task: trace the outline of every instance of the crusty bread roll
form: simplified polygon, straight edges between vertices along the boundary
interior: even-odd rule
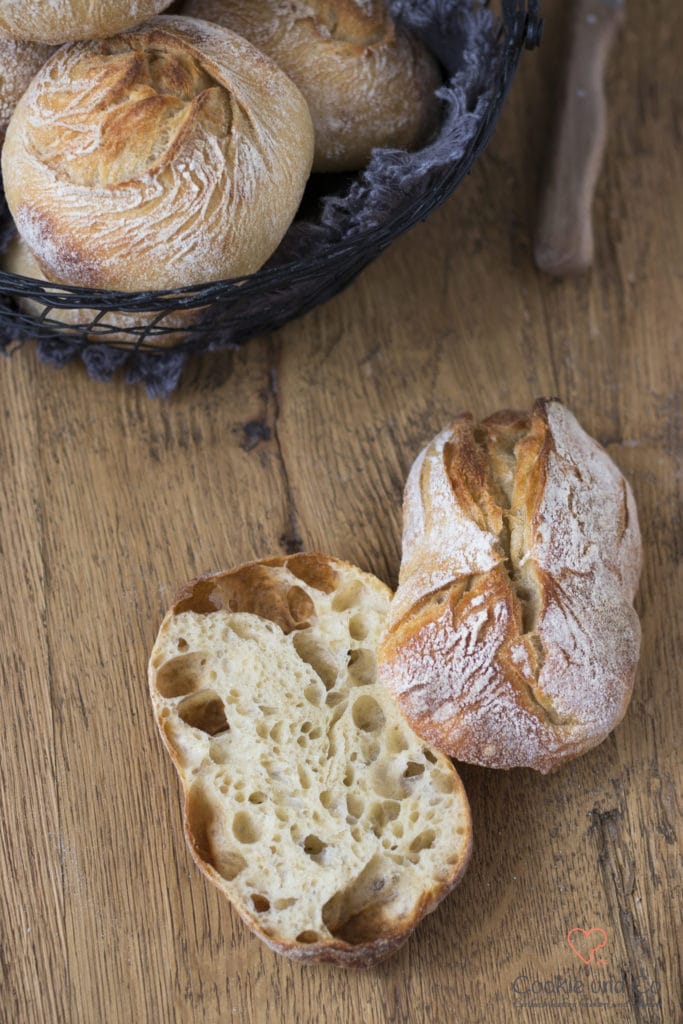
[[[128,291],[176,288],[255,272],[274,251],[295,215],[310,170],[313,147],[312,127],[305,100],[284,73],[248,42],[222,28],[192,19],[160,16],[138,30],[100,41],[77,43],[60,48],[38,74],[16,108],[9,125],[2,160],[6,199],[21,234],[48,278],[82,286]]]
[[[261,0],[186,0],[183,13],[212,21],[238,32],[275,60],[299,87],[309,104],[315,130],[314,171],[346,171],[364,167],[375,147],[413,148],[425,140],[436,125],[439,105],[434,93],[441,81],[436,62],[417,38],[392,22],[384,0]]]
[[[36,73],[47,60],[53,51],[51,47],[33,43],[19,42],[0,38],[0,148],[4,140],[6,128],[16,104]]]
[[[328,556],[303,554],[251,563],[234,570],[195,581],[181,592],[163,622],[150,659],[149,678],[156,721],[180,776],[185,796],[185,833],[193,857],[206,876],[222,890],[251,929],[274,950],[304,961],[325,960],[345,966],[369,966],[398,949],[423,916],[433,909],[462,876],[471,850],[471,818],[462,785],[449,760],[426,747],[408,728],[389,694],[376,681],[376,646],[392,594],[377,578]]]
[[[379,675],[416,731],[427,741],[459,760],[497,768],[528,766],[545,772],[599,744],[623,717],[630,698],[639,652],[640,626],[632,604],[638,583],[641,549],[637,513],[629,485],[600,445],[589,437],[559,400],[537,400],[531,413],[500,412],[477,425],[470,415],[461,416],[426,447],[412,467],[405,491],[403,556],[399,584],[379,653]]]
[[[0,0],[0,38],[42,42],[57,45],[69,41],[110,36],[139,24],[159,13],[169,5],[169,0],[86,0]]]
[[[53,329],[68,334],[70,327],[81,327],[97,321],[97,330],[86,335],[79,329],[73,331],[74,337],[83,340],[85,336],[92,343],[103,342],[133,345],[139,336],[137,329],[149,325],[150,329],[144,339],[145,346],[153,345],[159,348],[180,344],[188,339],[187,331],[179,329],[193,326],[201,321],[206,312],[205,308],[174,311],[160,318],[161,309],[131,313],[111,311],[102,314],[101,310],[93,308],[54,306],[47,316],[47,321],[57,321],[61,326]],[[48,282],[36,260],[21,238],[16,237],[0,257],[0,267],[3,271],[42,282]],[[45,306],[41,303],[17,292],[14,299],[22,311],[37,319],[44,319]],[[51,281],[52,285],[67,283]]]

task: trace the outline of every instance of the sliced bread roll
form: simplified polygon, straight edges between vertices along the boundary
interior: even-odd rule
[[[163,621],[149,664],[150,689],[157,723],[180,776],[185,796],[185,833],[193,857],[206,876],[222,890],[251,929],[275,951],[306,961],[328,961],[345,966],[368,966],[391,954],[461,878],[471,851],[471,818],[462,784],[449,759],[425,746],[407,725],[390,696],[376,680],[376,646],[388,613],[391,591],[377,579],[349,564],[321,555],[298,555],[251,563],[228,572],[199,579],[182,591]]]

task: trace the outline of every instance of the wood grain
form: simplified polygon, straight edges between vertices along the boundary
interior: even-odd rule
[[[30,346],[1,367],[2,679],[0,718],[1,1022],[190,1022],[392,1024],[587,1021],[680,1024],[681,1016],[681,712],[676,661],[682,588],[680,575],[682,166],[679,55],[683,10],[669,4],[632,5],[611,61],[607,87],[611,130],[595,204],[596,266],[586,278],[553,282],[533,268],[531,234],[568,13],[556,0],[546,5],[547,33],[540,53],[527,55],[489,151],[448,205],[395,245],[345,293],[272,337],[258,339],[237,354],[208,356],[192,365],[178,394],[167,404],[148,400],[140,389],[91,383],[76,365],[58,373],[39,364]],[[299,547],[325,549],[395,582],[399,562],[401,490],[408,467],[423,443],[456,412],[468,408],[480,417],[504,406],[526,407],[540,394],[559,395],[612,454],[634,485],[646,554],[638,605],[644,626],[642,658],[634,699],[624,722],[601,747],[551,777],[461,768],[475,817],[475,854],[463,883],[391,962],[366,974],[292,965],[262,948],[194,868],[182,840],[179,786],[154,730],[144,668],[162,614],[176,586],[196,573]],[[566,943],[568,930],[604,928],[606,965],[584,967]],[[595,1006],[564,990],[531,997],[516,989],[559,978],[561,987],[581,980]]]

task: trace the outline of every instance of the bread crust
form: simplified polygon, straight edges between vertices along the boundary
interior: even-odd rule
[[[385,0],[298,0],[286,3],[275,0],[185,0],[184,13],[220,24],[244,36],[281,66],[301,90],[309,105],[316,135],[313,171],[353,171],[366,165],[374,148],[413,149],[427,139],[438,121],[438,102],[434,93],[442,80],[436,62],[416,36],[392,22]]]
[[[380,601],[388,603],[392,592],[380,581],[346,562],[321,554],[314,553],[277,557],[251,562],[229,571],[199,577],[181,589],[164,619],[149,665],[149,686],[162,739],[178,771],[185,795],[184,814],[185,837],[192,856],[202,873],[225,894],[248,927],[274,951],[302,962],[323,962],[343,967],[369,967],[387,958],[403,944],[422,918],[433,910],[460,881],[471,856],[472,834],[468,805],[462,784],[451,763],[441,755],[435,754],[440,770],[449,773],[455,793],[466,814],[466,827],[454,843],[458,848],[458,855],[440,881],[424,892],[411,914],[388,927],[383,918],[377,920],[382,932],[370,940],[351,942],[335,938],[314,942],[282,941],[265,931],[258,918],[235,895],[226,879],[217,871],[192,826],[191,791],[192,774],[164,726],[159,686],[159,642],[175,616],[188,612],[206,614],[223,609],[251,613],[276,624],[285,635],[294,630],[305,629],[315,616],[313,603],[299,598],[292,605],[291,584],[271,570],[286,569],[296,579],[324,594],[332,593],[340,577],[349,577],[374,590]]]
[[[110,36],[144,22],[169,6],[169,0],[98,0],[94,3],[89,0],[23,0],[0,0],[0,38],[39,42],[57,45],[71,41]]]
[[[187,329],[200,322],[205,314],[205,308],[175,311],[159,319],[160,311],[127,313],[111,311],[105,313],[93,308],[53,306],[48,318],[64,325],[64,333],[68,333],[70,327],[75,326],[79,328],[97,321],[98,331],[88,334],[88,339],[94,344],[102,342],[122,342],[130,345],[139,335],[140,327],[147,325],[167,329],[169,333],[158,333],[151,329],[145,340],[146,346],[153,345],[159,349],[187,341]],[[22,239],[17,236],[0,257],[0,267],[3,271],[40,282],[49,282],[42,269]],[[41,303],[19,294],[15,298],[16,303],[23,311],[37,319],[42,319],[45,306]],[[73,332],[76,339],[82,340],[83,335],[80,329]],[[66,284],[69,282],[51,281],[52,284]]]
[[[33,77],[51,55],[53,51],[52,47],[34,43],[0,39],[0,149],[2,146],[7,126],[14,108]]]
[[[414,729],[430,743],[459,760],[495,768],[530,767],[545,773],[600,743],[623,717],[630,699],[639,654],[640,624],[632,605],[640,572],[641,546],[636,508],[630,487],[608,455],[557,399],[539,399],[530,414],[503,411],[477,425],[469,413],[459,417],[424,449],[410,471],[404,498],[404,542],[399,584],[379,651],[379,677],[395,696]]]
[[[256,272],[277,247],[296,213],[310,171],[313,149],[313,130],[305,100],[287,76],[249,42],[218,26],[188,18],[160,16],[139,29],[104,40],[76,43],[61,48],[40,71],[19,103],[9,124],[2,162],[6,198],[19,231],[48,279],[86,287],[131,291],[173,289]]]

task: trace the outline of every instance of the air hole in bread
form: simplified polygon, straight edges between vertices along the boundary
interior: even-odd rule
[[[414,853],[418,853],[425,849],[429,849],[433,844],[436,837],[436,832],[432,829],[426,829],[413,839],[410,845],[410,851]]]
[[[209,757],[216,765],[222,765],[227,763],[230,756],[230,743],[227,733],[223,733],[216,739],[212,739],[209,748]]]
[[[364,735],[361,739],[360,748],[360,752],[365,765],[369,765],[376,761],[380,752],[380,746],[376,739]]]
[[[439,794],[446,794],[454,792],[455,788],[455,780],[453,776],[444,772],[439,771],[432,774],[432,786]]]
[[[403,774],[404,778],[413,778],[422,775],[425,770],[425,765],[412,761],[408,761],[406,768]]]
[[[363,813],[365,805],[362,797],[358,794],[348,794],[346,798],[347,809],[349,814],[356,819],[360,818]]]
[[[371,786],[375,793],[383,798],[401,801],[405,797],[406,793],[405,783],[402,777],[397,777],[394,773],[395,769],[393,765],[388,764],[385,762],[380,762],[371,769]]]
[[[323,922],[333,937],[351,944],[365,943],[381,936],[386,925],[383,905],[390,901],[393,895],[387,884],[387,870],[389,866],[383,856],[374,855],[357,878],[333,895],[322,908]]]
[[[332,610],[336,612],[340,612],[348,610],[356,604],[363,588],[359,580],[352,580],[342,587],[335,595],[332,601]]]
[[[321,805],[327,809],[334,807],[336,802],[336,798],[334,792],[331,790],[325,790],[320,793],[320,797],[319,797]]]
[[[206,657],[200,652],[195,652],[185,655],[181,655],[166,661],[158,671],[156,677],[156,687],[161,697],[172,698],[188,695],[196,690],[200,683],[204,667],[202,663]]]
[[[356,614],[349,620],[349,633],[353,640],[362,641],[366,639],[368,634],[368,626],[366,621],[362,614]]]
[[[284,722],[279,721],[272,727],[269,734],[271,739],[275,743],[281,743],[284,737]]]
[[[395,754],[399,753],[407,749],[408,743],[402,730],[398,726],[394,726],[388,734],[385,742],[385,746],[388,753]]]
[[[187,641],[184,637],[180,637],[177,641],[177,649],[181,651],[186,650],[189,646]]]
[[[349,671],[348,676],[351,685],[358,686],[370,685],[376,681],[376,658],[372,651],[361,648],[349,651],[348,662]]]
[[[385,716],[378,702],[371,695],[365,695],[358,698],[353,705],[352,714],[354,723],[359,730],[373,732],[381,729],[385,722]]]
[[[224,850],[214,859],[213,864],[216,871],[224,878],[228,881],[234,880],[247,866],[247,861],[237,851]]]
[[[337,668],[328,650],[308,631],[295,633],[293,637],[293,643],[296,651],[301,660],[308,664],[319,677],[328,691],[335,685],[338,673]]]
[[[311,740],[316,740],[320,738],[322,734],[320,727],[314,727],[310,732],[309,736]]]
[[[281,898],[274,901],[273,905],[275,909],[279,911],[287,909],[292,906],[296,903],[296,898]]]
[[[304,696],[313,706],[318,707],[322,702],[323,696],[319,686],[315,684],[310,684],[304,688]]]
[[[433,764],[437,764],[437,758],[432,752],[429,748],[423,747],[423,754],[426,760]]]
[[[297,768],[300,784],[303,789],[308,789],[311,785],[311,776],[306,767],[301,764],[297,764]]]
[[[345,700],[345,696],[342,692],[338,691],[334,691],[327,694],[326,705],[333,708]]]
[[[301,587],[294,586],[289,589],[287,593],[287,604],[290,615],[296,629],[300,629],[310,626],[311,619],[315,616],[315,607],[311,599],[305,591]]]
[[[296,577],[314,589],[326,594],[331,593],[335,589],[338,577],[336,571],[330,566],[315,556],[304,554],[297,554],[288,558],[285,562],[287,569]]]
[[[177,709],[178,716],[186,725],[198,729],[212,737],[229,730],[229,724],[226,717],[223,701],[214,691],[206,690],[185,698],[179,705]]]
[[[249,802],[255,805],[259,805],[265,802],[267,798],[263,792],[259,791],[254,791],[249,796]]]
[[[259,833],[251,816],[245,811],[241,811],[234,815],[232,827],[233,833],[238,841],[246,845],[255,843],[259,837]]]
[[[344,786],[352,786],[354,779],[354,770],[350,765],[346,770],[343,778],[343,782]]]
[[[308,834],[304,840],[303,847],[305,853],[314,860],[320,858],[326,848],[326,844],[320,838],[313,834]]]
[[[322,940],[317,932],[310,930],[304,930],[296,936],[296,941],[303,944],[311,944]]]
[[[261,913],[267,912],[270,908],[271,905],[269,900],[264,895],[254,893],[251,898],[253,906],[256,912]]]

